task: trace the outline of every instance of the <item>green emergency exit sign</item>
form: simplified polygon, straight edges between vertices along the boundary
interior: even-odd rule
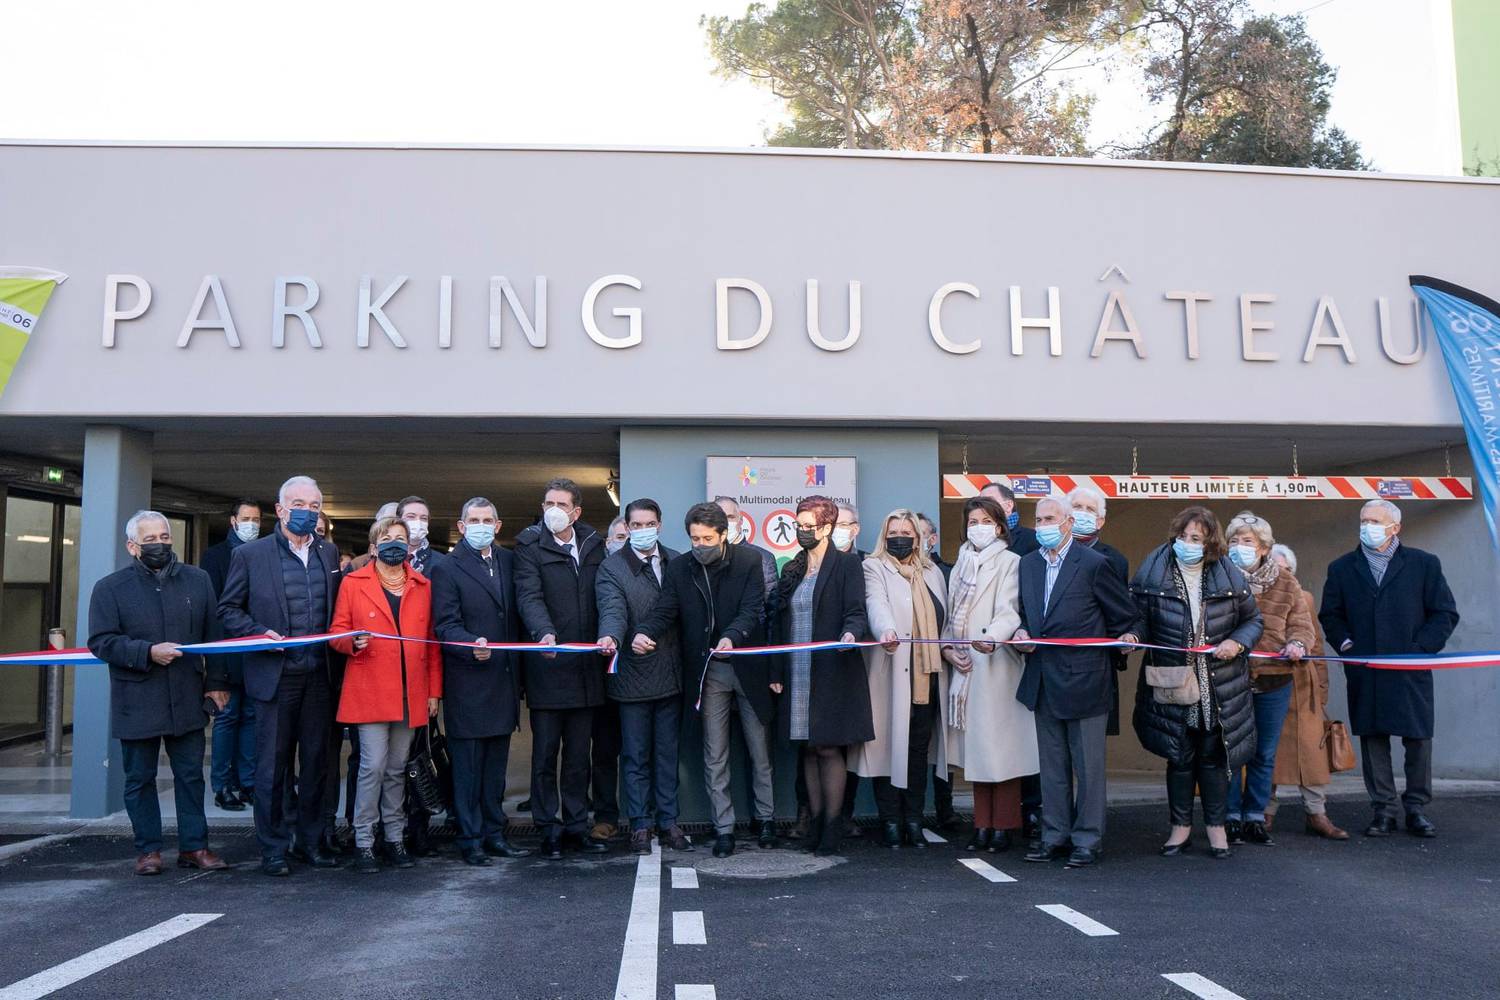
[[[44,467],[44,481],[50,484],[60,484],[64,482],[64,471],[61,467]]]

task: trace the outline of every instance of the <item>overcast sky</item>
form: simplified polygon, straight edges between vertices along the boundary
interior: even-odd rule
[[[698,21],[703,14],[743,13],[747,0],[696,0],[524,2],[262,0],[252,3],[208,3],[198,0],[52,0],[6,6],[6,96],[0,116],[0,137],[74,139],[553,143],[707,146],[759,145],[780,116],[780,103],[761,88],[715,78]],[[1460,164],[1445,0],[1254,0],[1259,8],[1281,14],[1306,12],[1310,29],[1340,73],[1331,118],[1355,137],[1379,169],[1405,173],[1457,173]],[[1102,83],[1096,137],[1103,138],[1144,125],[1129,84]]]

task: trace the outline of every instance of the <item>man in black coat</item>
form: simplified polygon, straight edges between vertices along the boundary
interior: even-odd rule
[[[262,871],[269,875],[288,875],[288,855],[322,869],[339,865],[325,849],[324,789],[327,782],[329,734],[333,730],[335,683],[342,670],[342,660],[323,644],[244,654],[245,693],[254,701],[258,753],[253,816],[262,851]],[[218,609],[223,632],[232,637],[268,635],[277,638],[327,633],[341,580],[337,547],[315,535],[323,495],[314,479],[296,475],[285,482],[278,493],[276,531],[235,549]],[[296,841],[284,814],[284,792],[294,750],[298,759]]]
[[[185,654],[177,647],[217,639],[213,589],[206,572],[175,560],[168,520],[156,511],[139,511],[127,521],[125,532],[132,564],[101,579],[90,595],[88,649],[108,666],[111,682],[110,733],[121,742],[124,771],[124,800],[135,838],[137,875],[161,874],[162,827],[155,778],[163,742],[172,769],[178,828],[178,867],[217,871],[228,866],[207,848],[207,828],[204,810],[205,693],[221,711],[228,699],[228,681],[222,666],[199,654]]]
[[[531,803],[533,818],[543,833],[541,856],[557,860],[564,847],[603,854],[618,825],[618,761],[620,741],[617,711],[595,712],[605,706],[604,677],[608,662],[596,652],[567,654],[526,654],[524,683],[533,734]],[[520,618],[530,640],[541,643],[595,643],[598,637],[595,576],[605,554],[602,536],[579,521],[582,493],[573,481],[559,477],[544,487],[542,524],[529,527],[518,536],[515,550],[516,594]],[[596,825],[592,837],[587,834],[591,777]]]
[[[664,575],[661,596],[632,639],[632,652],[643,656],[655,650],[671,630],[679,634],[685,673],[683,695],[702,714],[705,776],[716,834],[713,855],[724,858],[734,852],[735,812],[730,792],[729,735],[731,705],[737,705],[746,746],[752,762],[751,786],[761,843],[775,846],[773,781],[768,734],[774,711],[768,656],[710,658],[709,653],[754,644],[761,636],[762,609],[766,598],[761,558],[754,546],[729,544],[727,516],[717,503],[701,503],[689,509],[684,522],[692,547],[692,557],[673,560]]]
[[[661,848],[692,851],[692,844],[678,826],[678,751],[681,716],[681,658],[675,635],[665,636],[653,652],[638,656],[628,645],[637,627],[659,600],[667,565],[682,555],[658,543],[661,509],[655,501],[644,497],[626,504],[627,543],[604,560],[597,574],[596,585],[599,614],[599,645],[610,655],[618,655],[617,671],[606,678],[607,695],[618,707],[621,723],[625,811],[630,824],[632,850],[638,855],[650,855],[650,831],[654,822]]]
[[[989,496],[998,501],[1007,515],[1007,525],[1011,535],[1010,550],[1019,556],[1024,556],[1037,550],[1039,546],[1034,529],[1021,525],[1019,513],[1016,509],[1015,492],[1007,485],[991,481],[980,490],[980,495]]]
[[[1400,544],[1401,510],[1387,499],[1367,502],[1360,512],[1360,545],[1329,565],[1319,616],[1329,649],[1343,656],[1441,652],[1460,619],[1438,556]],[[1361,743],[1363,776],[1374,814],[1366,836],[1387,836],[1397,829],[1398,802],[1390,747],[1391,736],[1402,737],[1406,786],[1398,803],[1405,809],[1407,830],[1420,838],[1436,836],[1435,826],[1424,814],[1431,797],[1431,742],[1434,731],[1434,695],[1432,671],[1386,670],[1345,663],[1350,724]]]
[[[412,495],[398,501],[396,516],[407,525],[409,541],[408,564],[416,571],[431,579],[435,569],[447,556],[431,546],[429,537],[431,522],[430,508],[423,497]]]
[[[213,718],[211,779],[216,805],[228,811],[241,811],[253,802],[256,759],[253,704],[245,695],[243,687],[243,657],[238,654],[220,654],[216,658],[223,664],[228,677],[229,697],[226,706]],[[259,502],[241,498],[233,505],[228,518],[229,531],[225,540],[205,549],[199,567],[208,574],[215,594],[223,592],[233,551],[259,536],[261,514]]]
[[[1128,559],[1118,550],[1103,541],[1101,537],[1107,514],[1107,500],[1100,491],[1091,486],[1078,486],[1068,494],[1067,501],[1074,517],[1073,538],[1104,557],[1128,589],[1130,576]],[[1119,675],[1128,668],[1128,654],[1124,649],[1111,650],[1110,656],[1115,672],[1112,677],[1112,693],[1106,735],[1119,735]]]
[[[1020,647],[1027,660],[1016,698],[1035,712],[1042,785],[1042,837],[1026,855],[1026,860],[1042,862],[1065,856],[1069,867],[1088,867],[1100,859],[1106,812],[1105,733],[1114,673],[1107,649],[1033,645]],[[1036,528],[1040,550],[1021,558],[1019,607],[1022,625],[1014,635],[1015,640],[1116,637],[1134,642],[1135,605],[1127,588],[1103,557],[1072,539],[1072,514],[1062,499],[1044,498],[1036,506]]]
[[[488,866],[490,855],[512,858],[526,857],[531,852],[512,846],[506,838],[507,819],[503,805],[511,736],[519,727],[520,670],[518,653],[446,646],[442,649],[445,732],[453,765],[454,811],[459,830],[457,843],[466,864]],[[513,555],[493,543],[501,522],[492,501],[477,496],[464,503],[458,524],[463,540],[432,570],[432,618],[437,639],[447,642],[476,643],[509,643],[519,641],[520,622],[516,608]]]

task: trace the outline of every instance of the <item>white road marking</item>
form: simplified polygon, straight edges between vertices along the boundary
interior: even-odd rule
[[[943,843],[948,843],[947,839],[933,831],[924,827],[922,832],[927,842],[936,844]]]
[[[1118,932],[1067,906],[1059,904],[1038,904],[1037,908],[1073,927],[1088,936],[1117,936]]]
[[[671,875],[671,888],[676,889],[695,889],[699,887],[696,869],[691,867],[674,867],[670,869]]]
[[[970,857],[959,858],[959,863],[992,883],[1014,883],[1016,879],[995,868],[982,859]]]
[[[714,985],[696,985],[678,984],[675,988],[675,1000],[716,1000],[716,991]]]
[[[702,911],[675,911],[673,915],[673,943],[677,945],[706,945],[706,935]]]
[[[188,933],[222,916],[218,913],[190,913],[179,915],[43,971],[0,990],[0,1000],[35,1000],[49,995],[143,952]]]
[[[661,854],[659,844],[653,843],[651,855],[638,858],[638,866],[614,1000],[656,1000],[661,884]]]
[[[1204,1000],[1243,1000],[1245,999],[1197,973],[1177,973],[1173,974],[1162,974],[1164,978],[1185,990]]]

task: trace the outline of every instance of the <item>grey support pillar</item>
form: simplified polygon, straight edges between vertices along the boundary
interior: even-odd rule
[[[152,477],[152,434],[115,426],[88,426],[85,436],[79,582],[78,645],[83,645],[88,635],[89,600],[96,582],[127,564],[129,557],[124,546],[124,524],[135,511],[149,507]],[[72,758],[71,815],[82,819],[107,815],[123,808],[123,777],[119,744],[109,736],[110,684],[107,668],[79,666],[76,670]]]

